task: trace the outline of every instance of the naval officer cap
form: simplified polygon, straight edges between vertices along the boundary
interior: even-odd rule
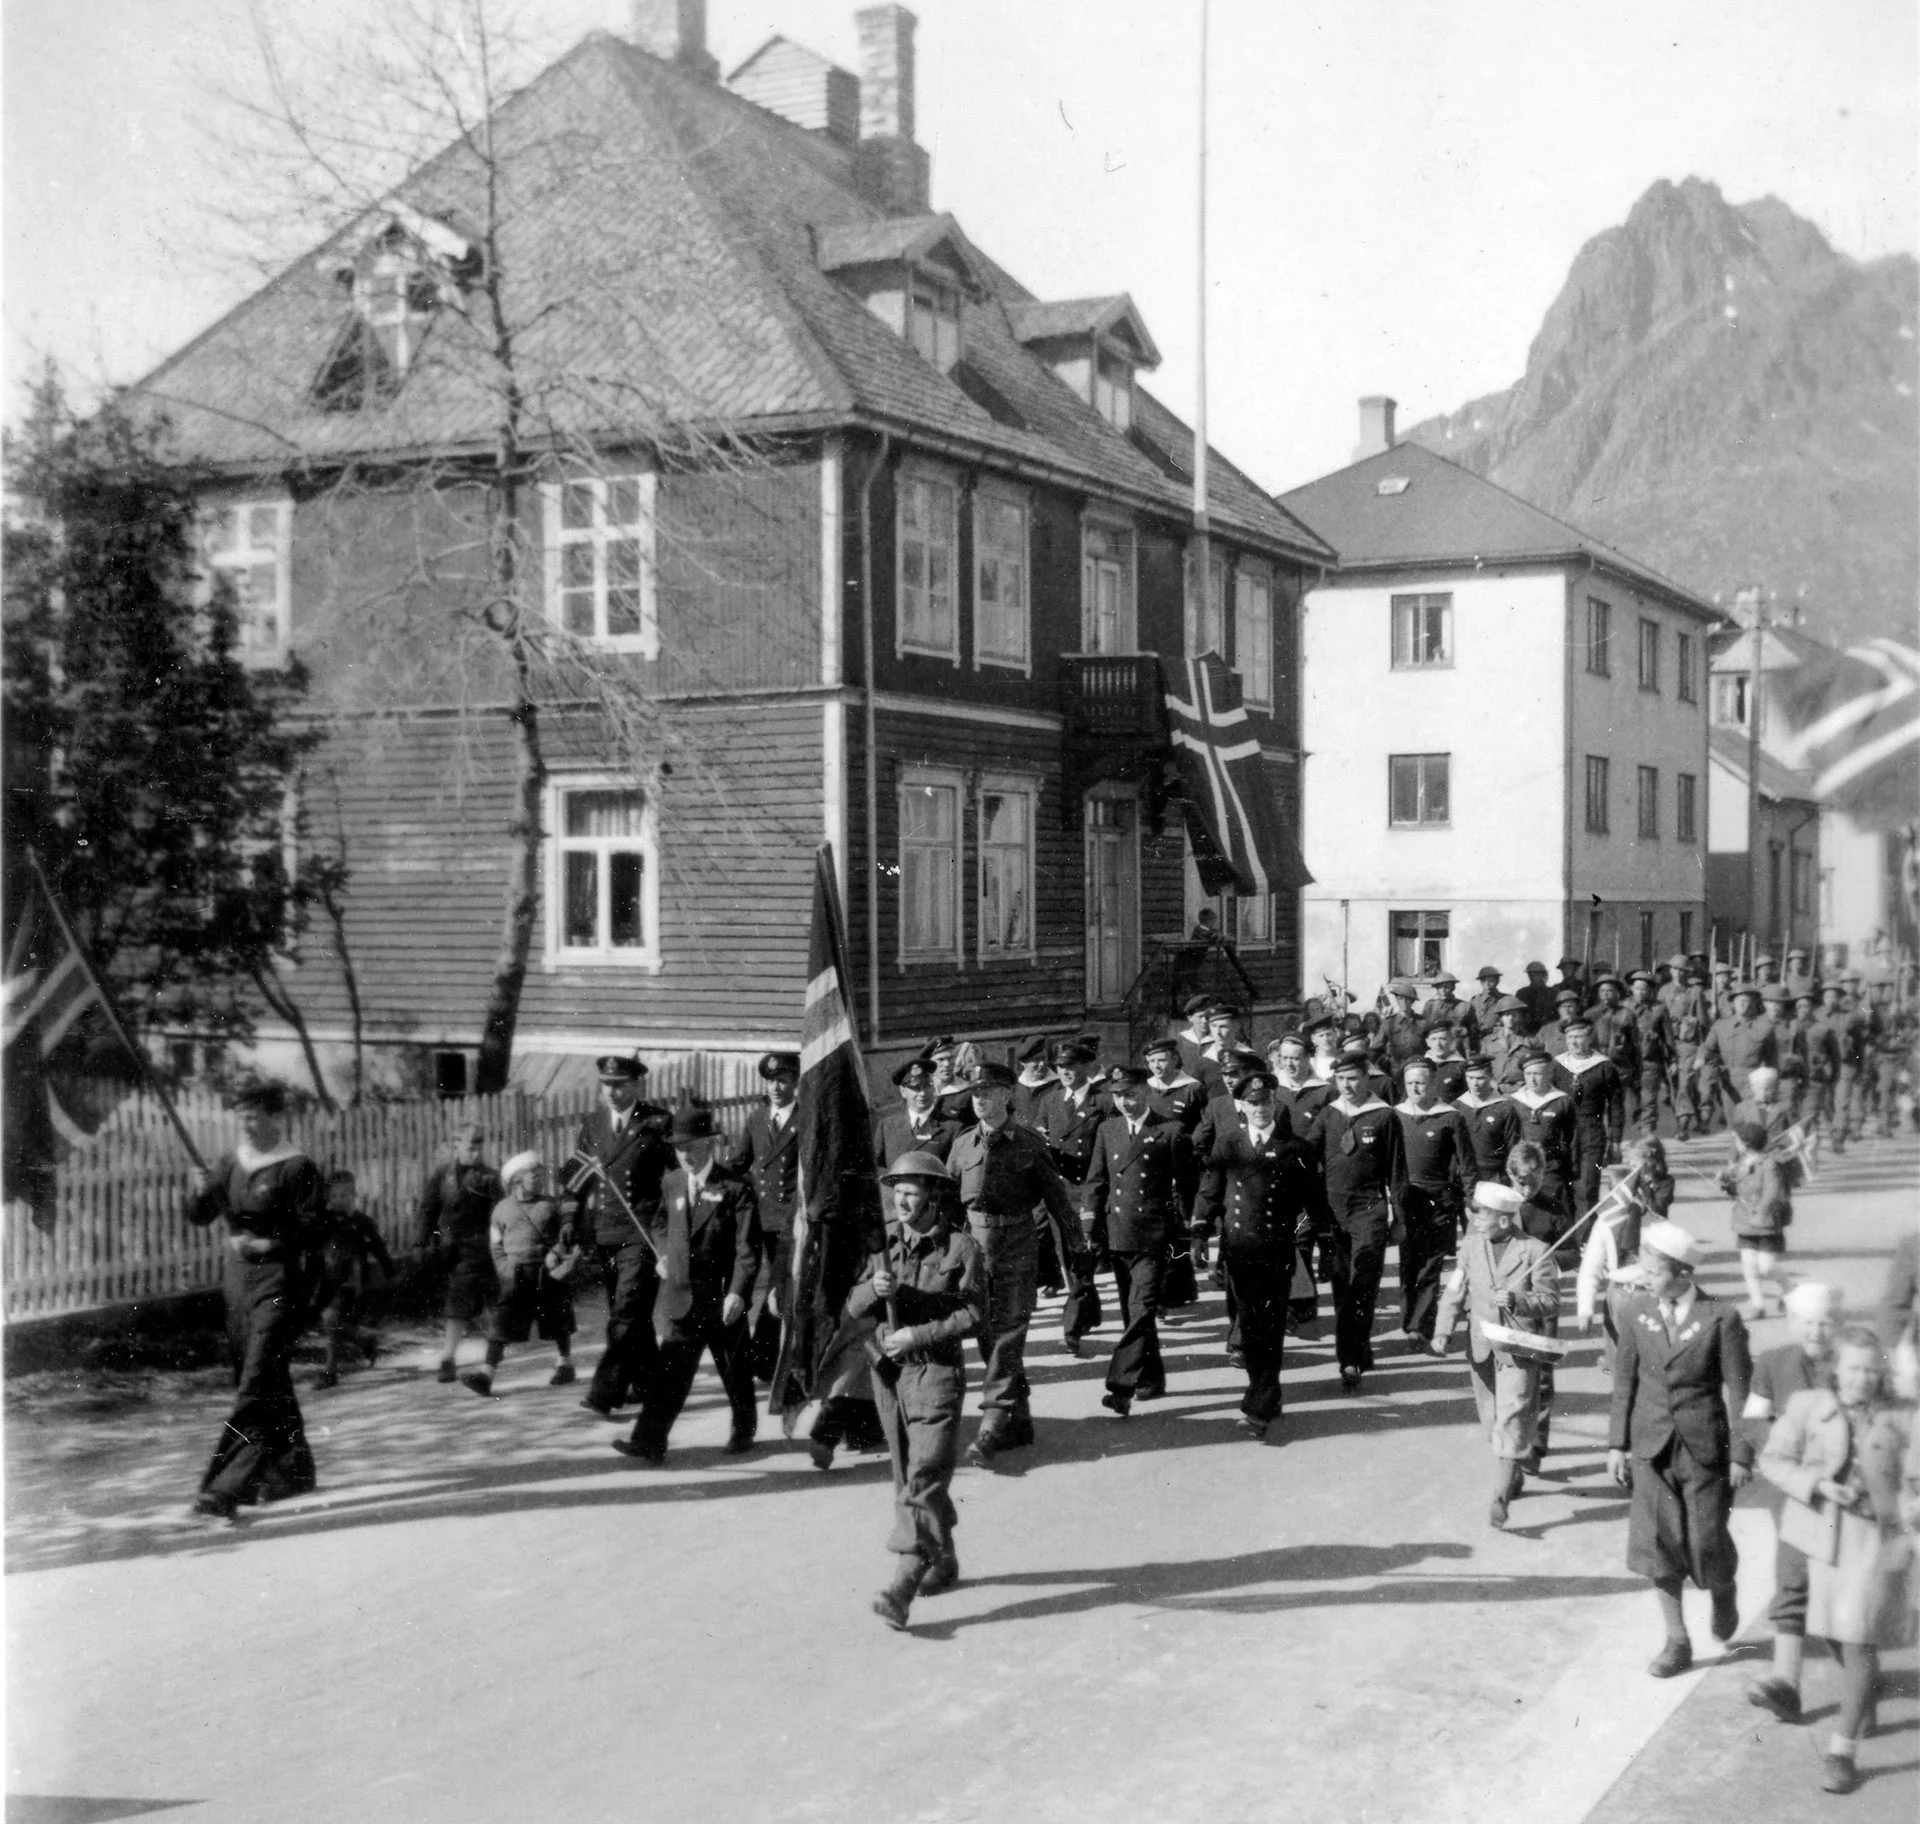
[[[1106,1079],[1109,1086],[1116,1089],[1144,1087],[1149,1080],[1151,1073],[1144,1065],[1116,1064],[1107,1072]]]
[[[1017,1084],[1014,1072],[1006,1065],[995,1060],[982,1060],[976,1064],[968,1079],[969,1088],[976,1091],[991,1089],[1011,1089]]]
[[[891,1080],[896,1087],[909,1088],[930,1087],[933,1081],[933,1073],[930,1059],[923,1055],[917,1055],[905,1061],[891,1073]]]
[[[1086,1065],[1094,1063],[1098,1056],[1098,1043],[1085,1037],[1063,1039],[1056,1044],[1053,1053],[1055,1062]]]
[[[595,1065],[599,1080],[604,1083],[638,1082],[648,1074],[647,1068],[636,1054],[606,1054],[596,1058]]]
[[[1264,1067],[1249,1071],[1236,1081],[1235,1088],[1235,1095],[1243,1099],[1249,1090],[1263,1085],[1270,1091],[1278,1091],[1278,1079],[1275,1073]]]
[[[757,1068],[759,1076],[765,1080],[786,1077],[798,1078],[801,1071],[801,1062],[799,1053],[784,1051],[772,1051],[763,1055],[758,1062]]]

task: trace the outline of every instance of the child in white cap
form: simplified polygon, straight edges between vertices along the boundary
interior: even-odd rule
[[[1733,1305],[1700,1291],[1693,1276],[1702,1251],[1696,1237],[1675,1222],[1655,1222],[1640,1229],[1641,1289],[1622,1304],[1610,1419],[1608,1468],[1616,1483],[1631,1490],[1627,1567],[1653,1581],[1667,1635],[1648,1671],[1661,1679],[1687,1671],[1693,1660],[1682,1610],[1682,1588],[1688,1578],[1712,1595],[1712,1634],[1720,1642],[1732,1641],[1739,1627],[1735,1587],[1738,1554],[1727,1524],[1734,1491],[1752,1479],[1754,1447],[1735,1427],[1748,1397],[1751,1363],[1746,1329]]]
[[[495,1205],[490,1224],[490,1243],[501,1292],[492,1313],[484,1367],[461,1374],[461,1383],[483,1397],[492,1396],[492,1377],[510,1343],[525,1342],[534,1328],[555,1346],[558,1361],[548,1384],[563,1387],[577,1378],[570,1357],[570,1340],[576,1326],[568,1275],[578,1254],[556,1204],[543,1195],[545,1171],[538,1152],[524,1151],[507,1160],[501,1175],[507,1194]]]
[[[1800,1179],[1799,1163],[1777,1145],[1791,1124],[1789,1111],[1778,1095],[1780,1072],[1762,1064],[1748,1072],[1748,1096],[1733,1109],[1729,1127],[1730,1159],[1719,1180],[1733,1200],[1732,1224],[1749,1295],[1741,1316],[1753,1322],[1767,1315],[1769,1281],[1777,1290],[1780,1259],[1785,1250],[1785,1230],[1793,1218],[1791,1193]]]
[[[1510,1501],[1520,1492],[1525,1464],[1536,1449],[1540,1419],[1542,1363],[1495,1344],[1484,1332],[1488,1324],[1545,1333],[1559,1307],[1559,1272],[1548,1244],[1523,1233],[1517,1226],[1523,1195],[1512,1187],[1484,1181],[1475,1187],[1468,1232],[1436,1313],[1433,1353],[1444,1356],[1463,1307],[1469,1315],[1469,1362],[1477,1411],[1497,1462],[1488,1519],[1494,1527],[1506,1526]]]

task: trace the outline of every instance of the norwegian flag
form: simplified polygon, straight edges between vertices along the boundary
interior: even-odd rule
[[[1771,1150],[1778,1159],[1798,1163],[1804,1181],[1811,1182],[1817,1174],[1821,1148],[1821,1135],[1817,1124],[1803,1121],[1789,1126],[1775,1141]]]
[[[872,1119],[853,1019],[843,922],[831,846],[822,844],[817,853],[797,1111],[798,1186],[792,1243],[792,1278],[782,1295],[782,1341],[768,1408],[790,1435],[802,1409],[815,1395],[822,1356],[833,1339],[842,1305],[870,1254],[884,1244],[873,1157]]]
[[[120,1078],[138,1061],[130,1057],[104,993],[45,886],[37,866],[18,870],[9,884],[7,919],[9,930],[3,983],[5,1136],[0,1168],[6,1200],[26,1202],[38,1227],[52,1226],[58,1165],[89,1141],[127,1089],[98,1068],[95,1040],[111,1049]]]
[[[1217,654],[1211,652],[1183,662],[1185,697],[1171,687],[1165,698],[1182,789],[1185,818],[1202,887],[1209,895],[1230,891],[1254,895],[1297,890],[1312,881],[1267,775],[1259,744],[1243,708],[1239,683]]]
[[[1920,816],[1920,651],[1897,640],[1883,638],[1802,663],[1782,679],[1779,702],[1786,725],[1779,755],[1789,765],[1813,776],[1815,798],[1843,810],[1864,826],[1880,829],[1904,828]]]

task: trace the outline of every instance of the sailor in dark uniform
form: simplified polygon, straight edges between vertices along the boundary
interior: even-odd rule
[[[1474,1182],[1504,1182],[1506,1157],[1521,1137],[1516,1109],[1511,1099],[1496,1088],[1491,1060],[1483,1054],[1465,1060],[1467,1090],[1453,1101],[1465,1124]]]
[[[1593,1025],[1584,1015],[1565,1021],[1567,1048],[1554,1062],[1554,1082],[1572,1101],[1575,1120],[1573,1171],[1576,1199],[1573,1212],[1577,1218],[1598,1203],[1602,1168],[1616,1159],[1624,1123],[1624,1080],[1613,1062],[1592,1049]]]
[[[1554,1202],[1571,1213],[1570,1181],[1572,1177],[1575,1117],[1572,1099],[1554,1083],[1553,1062],[1542,1049],[1521,1054],[1523,1082],[1509,1097],[1515,1108],[1518,1138],[1540,1146],[1544,1161],[1543,1200]]]
[[[1363,1051],[1344,1053],[1336,1066],[1337,1097],[1319,1112],[1311,1143],[1325,1188],[1329,1224],[1323,1254],[1329,1259],[1335,1308],[1337,1357],[1343,1391],[1358,1392],[1363,1373],[1373,1365],[1372,1335],[1375,1306],[1392,1216],[1392,1189],[1403,1175],[1399,1124],[1390,1107],[1373,1092],[1371,1073]]]
[[[751,1295],[748,1322],[755,1378],[770,1384],[778,1358],[783,1311],[780,1304],[792,1277],[792,1234],[799,1162],[797,1096],[801,1059],[796,1052],[769,1052],[758,1061],[758,1073],[767,1087],[767,1104],[750,1112],[741,1141],[726,1159],[729,1170],[745,1178],[755,1198],[763,1258]]]
[[[1471,1147],[1458,1110],[1436,1095],[1434,1067],[1425,1059],[1414,1059],[1405,1068],[1405,1098],[1393,1109],[1400,1128],[1400,1176],[1393,1187],[1402,1230],[1399,1251],[1403,1328],[1408,1347],[1421,1353],[1431,1340],[1446,1262],[1457,1242],[1466,1192],[1473,1180]]]

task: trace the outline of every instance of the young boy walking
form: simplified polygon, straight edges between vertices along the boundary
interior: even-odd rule
[[[545,1195],[545,1170],[537,1152],[526,1151],[509,1158],[501,1173],[507,1195],[494,1206],[488,1237],[500,1291],[492,1311],[484,1367],[460,1374],[461,1383],[480,1396],[491,1397],[493,1376],[509,1344],[527,1341],[534,1328],[556,1347],[557,1363],[548,1385],[565,1387],[576,1380],[569,1341],[576,1327],[571,1288],[566,1276],[578,1254],[557,1205]]]

